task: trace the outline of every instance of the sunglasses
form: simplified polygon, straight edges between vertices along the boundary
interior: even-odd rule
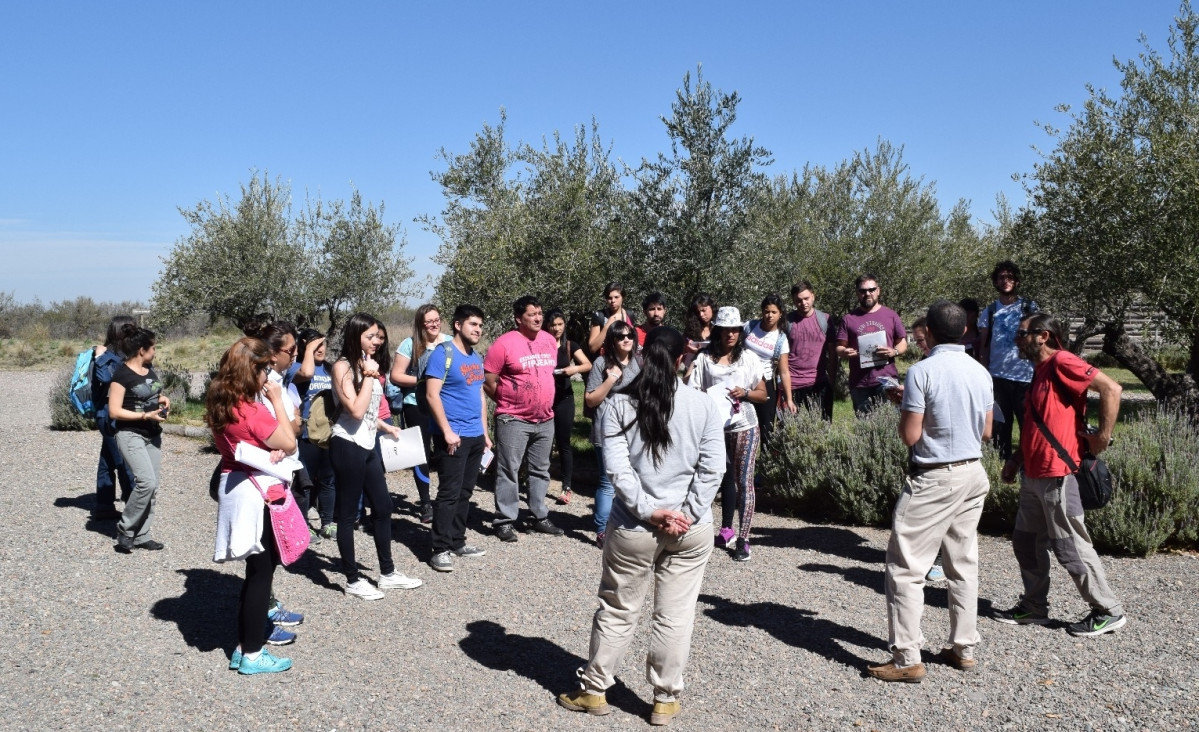
[[[1030,335],[1035,335],[1046,331],[1042,329],[1036,330],[1019,329],[1015,331],[1015,338],[1022,338],[1026,337]]]
[[[625,333],[616,335],[616,340],[620,341],[621,340],[634,340],[633,334],[629,333]]]
[[[266,364],[262,364],[258,365],[257,370],[262,373],[270,372],[272,366],[268,363]]]
[[[858,288],[857,291],[860,294],[865,294],[872,293],[878,290],[878,286],[870,288]]]

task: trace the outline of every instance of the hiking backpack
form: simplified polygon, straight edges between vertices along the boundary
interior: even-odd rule
[[[89,348],[78,354],[70,382],[68,396],[71,403],[79,414],[88,418],[94,418],[96,413],[92,390],[93,370],[95,362],[95,348]]]

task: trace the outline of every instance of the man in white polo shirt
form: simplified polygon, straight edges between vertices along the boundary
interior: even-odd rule
[[[931,348],[928,357],[909,368],[902,391],[900,436],[911,449],[911,463],[903,492],[893,512],[893,530],[886,555],[886,592],[892,662],[867,668],[870,676],[886,681],[919,682],[927,675],[920,653],[924,640],[919,626],[923,611],[925,578],[940,548],[948,587],[950,615],[950,646],[940,649],[939,660],[964,672],[975,669],[974,648],[979,640],[977,626],[978,561],[977,528],[990,483],[981,462],[981,443],[991,437],[993,392],[990,374],[957,344],[967,328],[962,307],[942,299],[929,307],[926,338]]]

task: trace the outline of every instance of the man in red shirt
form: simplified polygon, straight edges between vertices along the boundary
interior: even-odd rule
[[[1122,387],[1085,361],[1063,349],[1064,331],[1061,323],[1048,314],[1040,313],[1022,319],[1015,337],[1022,357],[1034,363],[1034,374],[1024,402],[1026,429],[1021,433],[1020,448],[1005,464],[1002,479],[1012,483],[1018,471],[1022,471],[1020,498],[1012,544],[1022,575],[1024,592],[1019,603],[1009,610],[996,612],[993,618],[1002,623],[1043,625],[1049,623],[1050,550],[1069,573],[1081,595],[1093,608],[1086,618],[1066,628],[1074,636],[1095,636],[1115,631],[1126,623],[1125,611],[1107,583],[1103,567],[1087,532],[1076,479],[1036,422],[1035,414],[1078,466],[1083,450],[1097,456],[1109,445],[1119,409]],[[1086,432],[1085,414],[1088,388],[1100,395],[1098,431]]]
[[[543,534],[560,535],[564,532],[549,519],[545,499],[549,481],[550,456],[553,433],[554,370],[557,362],[557,344],[554,337],[542,329],[543,319],[542,307],[536,297],[527,295],[515,301],[513,309],[516,329],[505,333],[493,342],[484,359],[484,391],[495,403],[495,451],[498,465],[495,488],[496,517],[493,523],[495,534],[502,542],[516,542],[518,538],[514,526],[519,510],[518,471],[527,458],[528,478],[528,507],[532,515],[531,530]]]

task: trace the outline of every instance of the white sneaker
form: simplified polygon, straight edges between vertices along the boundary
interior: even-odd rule
[[[411,578],[397,570],[387,575],[382,575],[379,580],[378,585],[380,589],[413,589],[423,585],[423,580],[415,578]]]
[[[346,586],[344,590],[346,594],[358,597],[365,600],[378,600],[383,598],[384,594],[373,586],[364,578],[360,578],[359,580]]]

